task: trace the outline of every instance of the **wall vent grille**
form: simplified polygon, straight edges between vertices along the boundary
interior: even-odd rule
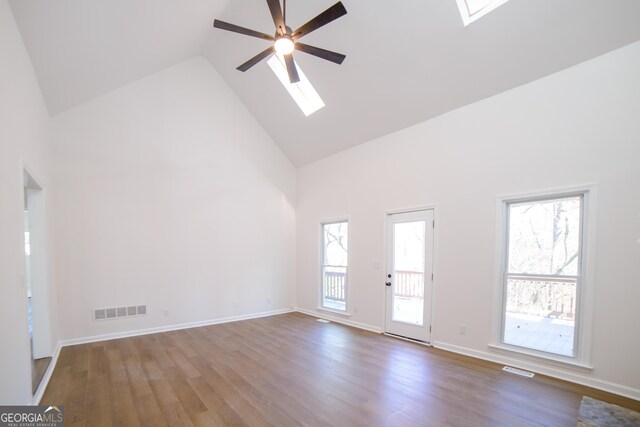
[[[522,370],[512,367],[508,366],[504,366],[502,369],[503,371],[522,376],[530,378],[534,377],[535,374],[531,372]]]
[[[127,317],[135,317],[140,316],[147,315],[148,311],[148,307],[145,303],[144,305],[136,305],[119,307],[105,308],[93,309],[93,320],[96,321],[110,320]]]

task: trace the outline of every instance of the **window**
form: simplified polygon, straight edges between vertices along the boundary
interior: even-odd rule
[[[346,312],[348,253],[348,221],[339,222],[328,223],[322,224],[323,246],[322,283],[322,307]]]
[[[458,6],[465,26],[466,26],[488,13],[494,10],[508,1],[509,0],[457,0]]]
[[[296,67],[299,75],[300,81],[296,83],[290,83],[289,77],[284,60],[279,54],[275,54],[268,60],[268,64],[294,100],[303,112],[305,116],[309,116],[326,105],[309,81],[298,64],[294,61]]]
[[[560,356],[575,358],[577,354],[578,328],[584,270],[583,253],[584,208],[586,192],[561,196],[521,200],[503,201],[506,212],[506,255],[503,288],[502,325],[501,343]]]

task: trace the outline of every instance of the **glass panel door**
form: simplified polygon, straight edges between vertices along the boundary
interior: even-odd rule
[[[394,223],[394,248],[393,271],[392,275],[395,279],[395,286],[392,286],[393,309],[392,320],[422,326],[424,323],[424,294],[425,244],[425,220]]]
[[[430,341],[430,319],[433,249],[433,210],[420,211],[388,215],[386,227],[387,231],[386,307],[386,315],[385,332],[422,341]]]

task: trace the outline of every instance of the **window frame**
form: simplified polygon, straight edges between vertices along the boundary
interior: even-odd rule
[[[340,217],[327,220],[323,220],[319,221],[319,231],[320,237],[319,241],[320,245],[319,258],[319,262],[320,266],[319,271],[320,274],[319,299],[318,309],[332,312],[343,315],[349,315],[349,310],[350,306],[349,301],[349,268],[351,261],[350,248],[349,250],[350,242],[351,226],[349,217]],[[338,224],[341,223],[347,223],[347,240],[348,244],[347,251],[347,264],[345,267],[344,291],[345,299],[345,306],[344,310],[337,308],[325,305],[325,288],[324,277],[326,264],[325,263],[325,252],[324,229],[326,225]]]
[[[534,360],[563,365],[567,364],[576,367],[591,370],[591,347],[593,316],[593,299],[595,272],[594,267],[595,263],[596,185],[586,185],[577,187],[555,190],[551,190],[497,197],[497,235],[496,291],[494,295],[493,325],[493,339],[489,346],[493,350],[510,352]],[[506,299],[509,262],[509,210],[511,205],[521,203],[541,202],[561,199],[581,196],[580,253],[576,287],[576,308],[574,334],[574,356],[567,356],[506,343],[503,341],[507,298]]]
[[[476,11],[472,12],[470,8],[467,0],[456,0],[460,13],[463,23],[465,27],[469,25],[482,17],[498,8],[508,2],[510,0],[494,0],[484,7]]]

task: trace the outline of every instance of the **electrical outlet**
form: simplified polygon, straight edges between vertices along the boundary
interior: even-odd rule
[[[267,301],[267,305],[271,305],[271,298],[267,298],[266,303]]]
[[[239,302],[235,301],[233,303],[233,308],[236,309],[238,308],[238,303]]]
[[[353,313],[356,314],[358,313],[358,308],[359,307],[355,306],[353,308]]]
[[[165,317],[169,317],[170,315],[170,310],[166,309],[164,309],[164,315]]]
[[[467,325],[463,324],[460,324],[459,329],[459,334],[462,335],[466,335],[467,333]]]

